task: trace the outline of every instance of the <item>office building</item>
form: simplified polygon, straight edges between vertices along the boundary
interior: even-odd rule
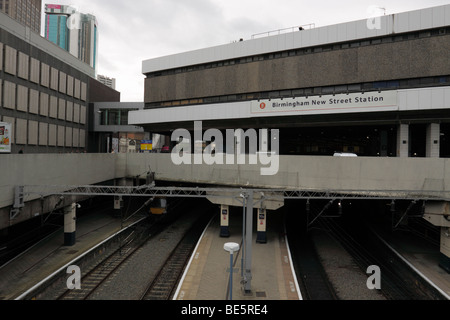
[[[75,8],[71,6],[52,4],[45,4],[45,11],[46,15],[45,20],[45,37],[82,61],[90,65],[95,70],[97,69],[98,47],[98,24],[95,16],[78,12]]]
[[[41,8],[42,0],[0,0],[0,11],[6,14],[17,21],[23,24],[32,29],[35,33],[40,33],[41,23]]]
[[[98,75],[97,78],[98,82],[99,81],[105,85],[113,89],[116,89],[116,79],[114,78],[110,78],[102,75]]]
[[[105,86],[95,80],[95,72],[93,68],[34,32],[4,14],[0,12],[0,122],[11,124],[12,129],[11,142],[11,153],[60,153],[88,151],[89,102],[101,101],[120,101],[120,93]]]

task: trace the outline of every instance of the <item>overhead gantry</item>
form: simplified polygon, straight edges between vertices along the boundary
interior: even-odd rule
[[[306,200],[307,212],[310,200],[329,200],[322,210],[317,214],[313,220],[317,219],[327,208],[328,204],[338,201],[355,199],[378,200],[390,200],[393,204],[397,200],[410,200],[412,204],[422,201],[425,207],[423,217],[432,223],[442,228],[441,247],[441,266],[450,272],[450,224],[449,205],[450,201],[440,192],[409,191],[349,190],[300,190],[243,188],[199,187],[158,187],[153,183],[139,186],[100,186],[96,185],[76,186],[16,186],[15,191],[15,202],[11,214],[18,215],[28,201],[38,198],[44,198],[50,196],[59,196],[60,198],[76,196],[111,196],[119,200],[123,197],[170,198],[205,198],[214,203],[220,205],[221,237],[229,237],[229,206],[243,207],[243,283],[245,292],[251,291],[252,267],[253,211],[258,208],[258,216],[257,243],[266,243],[266,210],[276,210],[284,206],[285,199],[301,199]],[[76,204],[73,203],[64,210],[65,216],[65,245],[71,245],[75,244],[76,214]]]

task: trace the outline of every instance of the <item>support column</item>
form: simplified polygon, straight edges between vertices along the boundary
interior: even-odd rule
[[[427,134],[426,141],[426,157],[435,158],[439,158],[440,156],[440,124],[438,123],[432,123],[428,125],[426,136]]]
[[[259,208],[258,211],[258,220],[257,233],[257,237],[256,242],[259,243],[267,243],[266,228],[266,223],[267,213],[265,208]]]
[[[114,209],[116,210],[120,210],[123,206],[123,200],[122,196],[115,196],[114,199]]]
[[[441,228],[440,254],[440,258],[439,265],[441,267],[449,273],[450,273],[450,202],[440,202],[436,203],[426,203],[424,218],[432,224]]]
[[[221,215],[220,226],[220,237],[224,237],[226,238],[230,236],[229,227],[229,206],[227,205],[221,205],[221,212],[220,217]]]
[[[440,253],[440,266],[449,273],[450,273],[450,227],[441,227],[441,232]]]
[[[409,125],[407,124],[401,124],[398,126],[397,137],[397,157],[401,157],[401,158],[405,157],[409,157]]]
[[[71,246],[75,245],[76,241],[76,204],[74,203],[64,208],[64,245],[67,246]]]
[[[380,156],[383,157],[387,157],[388,155],[388,132],[385,130],[381,130],[380,135]]]
[[[245,243],[245,248],[244,255],[245,253],[244,270],[244,293],[251,293],[251,289],[252,271],[251,273],[252,265],[252,249],[253,227],[253,202],[254,194],[252,190],[248,194],[246,211],[245,222],[245,235],[244,239]]]

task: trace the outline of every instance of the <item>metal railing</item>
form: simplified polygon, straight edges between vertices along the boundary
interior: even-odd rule
[[[286,33],[311,29],[315,28],[315,23],[310,23],[312,24],[308,24],[281,29],[265,32],[252,35],[252,39],[271,36],[274,35],[278,35]]]

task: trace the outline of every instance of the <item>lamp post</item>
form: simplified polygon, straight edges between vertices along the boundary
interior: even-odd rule
[[[229,288],[230,286],[229,293],[229,299],[232,300],[232,288],[233,268],[233,253],[238,251],[239,249],[239,244],[230,242],[231,243],[225,243],[224,246],[224,250],[229,252],[230,254],[230,269]]]

